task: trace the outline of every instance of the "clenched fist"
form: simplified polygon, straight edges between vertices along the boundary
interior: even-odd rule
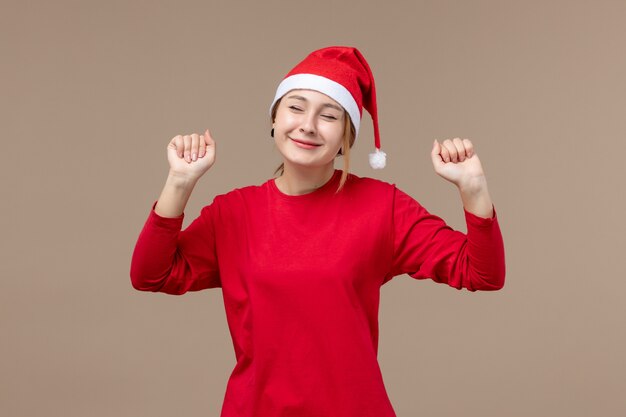
[[[440,144],[437,140],[434,141],[431,153],[431,157],[435,171],[438,175],[454,184],[461,189],[468,188],[475,188],[481,185],[486,181],[482,165],[477,155],[475,154],[472,142],[468,139],[453,138],[453,140],[447,139]]]
[[[197,180],[215,163],[215,142],[207,129],[203,135],[199,135],[196,133],[189,135],[178,135],[171,139],[167,146],[167,155],[170,168],[170,172],[177,176],[186,178],[190,180]]]

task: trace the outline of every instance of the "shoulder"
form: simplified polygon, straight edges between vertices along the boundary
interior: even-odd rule
[[[390,204],[395,207],[402,204],[407,205],[422,206],[417,200],[402,189],[398,188],[396,184],[381,180],[367,177],[360,177],[353,174],[349,174],[349,181],[345,185],[351,184],[346,188],[350,197],[361,196],[370,200],[378,200],[378,204]]]
[[[240,219],[249,211],[249,207],[259,199],[252,196],[258,195],[260,186],[254,185],[236,188],[226,192],[214,195],[212,201],[202,207],[199,218],[200,216],[206,224],[211,224],[215,229],[220,225],[226,225],[231,224],[233,220]]]
[[[269,180],[264,183],[259,185],[250,185],[238,187],[226,192],[214,196],[212,202],[207,206],[205,208],[211,207],[214,211],[222,212],[226,211],[235,212],[248,206],[258,204],[262,199],[266,198]]]
[[[224,193],[216,195],[213,199],[212,205],[221,210],[225,209],[232,210],[239,206],[244,205],[248,201],[257,201],[261,193],[261,186],[257,185],[251,185],[236,188]]]
[[[342,191],[344,197],[350,204],[359,206],[359,211],[368,208],[378,213],[380,210],[387,211],[392,208],[396,188],[395,184],[375,178],[360,176],[350,173]]]
[[[351,173],[350,173],[346,182],[346,190],[350,190],[361,193],[393,193],[397,185],[382,180],[368,177],[364,177]]]
[[[249,185],[232,189],[232,190],[222,194],[216,196],[215,199],[226,202],[233,202],[244,199],[249,198],[253,198],[262,192],[263,185]]]

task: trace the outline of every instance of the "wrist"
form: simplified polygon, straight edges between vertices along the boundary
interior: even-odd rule
[[[183,189],[193,188],[197,182],[198,178],[191,177],[187,174],[183,174],[170,170],[167,178],[166,183],[176,188]]]
[[[462,202],[465,210],[479,217],[488,218],[493,218],[493,204],[486,186],[481,187],[474,187],[464,188],[462,191],[459,187]]]
[[[485,177],[483,176],[469,179],[457,185],[459,192],[463,195],[467,196],[471,196],[483,194],[487,192],[487,182]]]

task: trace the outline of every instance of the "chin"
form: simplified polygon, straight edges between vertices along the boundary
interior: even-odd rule
[[[329,164],[333,164],[334,160],[332,159],[328,160],[312,159],[305,158],[291,157],[289,158],[283,157],[283,161],[293,165],[304,167],[321,167],[325,166]]]

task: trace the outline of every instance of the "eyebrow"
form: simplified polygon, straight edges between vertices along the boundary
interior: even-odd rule
[[[324,103],[323,106],[325,107],[329,107],[335,109],[339,111],[343,111],[344,109],[338,106],[331,103]],[[303,101],[308,101],[305,97],[297,95],[294,94],[287,97],[288,98],[292,98]]]

